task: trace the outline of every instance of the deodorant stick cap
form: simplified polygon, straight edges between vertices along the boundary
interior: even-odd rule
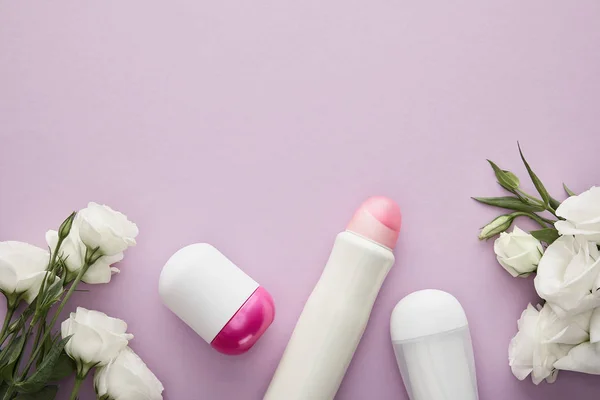
[[[405,297],[397,304],[392,313],[391,322],[391,335],[392,341],[404,341],[455,330],[464,327],[468,325],[467,317],[461,305],[455,297],[448,293],[438,290],[429,289],[415,292]]]
[[[164,304],[206,341],[219,351],[228,354],[240,354],[248,350],[260,337],[272,322],[274,317],[274,307],[272,297],[259,284],[246,274],[214,247],[205,243],[191,244],[179,250],[168,260],[161,273],[159,281],[159,292]]]

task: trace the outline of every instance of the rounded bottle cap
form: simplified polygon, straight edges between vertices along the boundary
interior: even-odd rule
[[[214,247],[204,242],[187,246],[179,250],[168,260],[161,273],[159,281],[159,292],[164,304],[203,338],[206,342],[211,343],[215,338],[259,287],[259,284],[247,275]]]
[[[467,326],[468,322],[464,311],[457,299],[448,293],[438,290],[429,289],[415,292],[402,299],[395,307],[392,313],[391,320],[391,337],[394,342],[411,340],[427,336],[455,330]]]

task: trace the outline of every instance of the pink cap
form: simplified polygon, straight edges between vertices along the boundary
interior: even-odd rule
[[[395,247],[401,227],[401,214],[399,206],[392,200],[386,197],[376,196],[368,199],[358,208],[346,229],[374,241],[391,249]]]
[[[249,350],[258,340],[271,324],[275,316],[275,308],[273,300],[270,294],[264,288],[259,287],[211,342],[211,346],[223,354],[234,355],[242,354]]]

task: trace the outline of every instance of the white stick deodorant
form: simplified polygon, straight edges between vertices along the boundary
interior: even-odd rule
[[[397,361],[406,389],[411,400],[478,400],[478,395],[473,352],[467,319],[464,311],[458,300],[448,293],[437,290],[423,290],[408,295],[398,303],[393,311],[391,319],[391,337]]]

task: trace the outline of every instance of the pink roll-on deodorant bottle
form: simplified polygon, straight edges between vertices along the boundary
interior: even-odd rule
[[[164,304],[216,350],[224,354],[235,355],[245,353],[256,343],[273,321],[275,313],[274,302],[269,293],[228,259],[214,247],[204,242],[187,246],[179,250],[168,260],[161,273],[159,281],[159,292]]]

